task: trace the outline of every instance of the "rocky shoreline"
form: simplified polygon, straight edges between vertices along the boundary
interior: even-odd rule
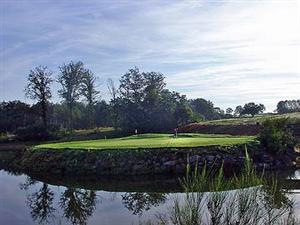
[[[69,149],[55,150],[48,149],[40,150],[35,150],[24,148],[17,150],[12,150],[0,151],[0,168],[27,173],[43,173],[57,175],[72,175],[76,176],[87,175],[123,175],[127,176],[138,175],[177,174],[184,174],[188,163],[192,167],[200,169],[205,165],[209,168],[219,168],[223,163],[225,172],[239,172],[245,163],[245,145],[237,145],[228,147],[215,146],[191,148],[142,149],[134,150],[73,150]],[[258,149],[257,144],[251,144],[247,146],[250,157],[253,159],[253,163],[257,170],[269,170],[292,169],[297,167],[297,154],[293,153],[282,155],[277,157]]]

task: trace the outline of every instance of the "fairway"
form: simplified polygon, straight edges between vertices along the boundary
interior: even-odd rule
[[[215,145],[224,146],[229,146],[239,144],[247,143],[254,140],[254,136],[240,136],[218,135],[192,134],[180,134],[176,139],[170,134],[142,134],[121,138],[105,139],[82,141],[77,141],[56,143],[46,144],[35,146],[35,149],[93,149],[97,150],[110,149],[118,149],[159,148],[182,147],[190,147],[211,146]]]

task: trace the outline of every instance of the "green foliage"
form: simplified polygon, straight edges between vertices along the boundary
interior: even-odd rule
[[[140,132],[148,132],[167,131],[172,130],[180,125],[183,125],[192,121],[193,116],[193,112],[185,96],[175,92],[171,92],[165,88],[164,76],[160,73],[154,72],[142,72],[136,67],[131,69],[121,77],[119,90],[120,96],[113,101],[113,109],[117,114],[119,127],[126,131],[132,132],[136,129]]]
[[[223,118],[223,114],[225,113],[218,109],[220,108],[215,108],[213,103],[211,101],[203,99],[204,98],[195,98],[197,99],[193,99],[189,100],[191,106],[194,112],[201,116],[204,120],[210,120]]]
[[[258,136],[258,139],[263,147],[268,151],[274,154],[281,154],[293,149],[296,143],[296,141],[292,133],[288,127],[288,119],[286,118],[280,118],[282,119],[267,120],[263,122],[262,127]]]
[[[257,114],[263,113],[264,109],[265,111],[265,106],[262,104],[255,104],[254,102],[250,102],[250,103],[245,104],[241,112],[240,111],[240,115],[245,115],[250,114],[252,117]]]
[[[43,125],[36,124],[38,125],[34,125],[28,126],[23,128],[23,127],[18,128],[15,133],[16,135],[16,139],[20,141],[39,141],[52,140],[57,138],[58,136],[58,129],[57,127],[52,125],[46,127]]]
[[[31,70],[28,76],[28,84],[26,87],[25,91],[27,96],[34,100],[37,100],[40,106],[40,114],[42,118],[45,127],[47,125],[48,103],[52,96],[50,86],[54,80],[50,77],[52,76],[52,72],[47,69],[49,68],[40,66],[41,67],[37,67],[33,70]]]
[[[190,165],[187,166],[187,171],[186,176],[181,182],[185,192],[195,192],[216,191],[222,191],[236,189],[240,189],[249,187],[254,186],[261,185],[264,183],[263,178],[263,174],[259,176],[254,167],[251,159],[248,153],[246,146],[245,147],[245,159],[244,166],[239,174],[235,175],[231,178],[226,178],[224,174],[223,164],[216,173],[214,170],[209,170],[205,164],[199,173],[197,166],[195,167],[194,171],[190,171]]]
[[[294,206],[293,201],[288,198],[284,195],[283,190],[276,178],[270,181],[264,177],[259,175],[254,169],[246,149],[246,158],[243,172],[231,179],[226,178],[223,172],[222,166],[216,174],[211,172],[204,166],[200,174],[196,167],[193,173],[187,173],[187,177],[183,180],[182,184],[185,191],[185,195],[182,199],[176,198],[172,208],[165,214],[160,213],[158,217],[158,221],[150,224],[179,225],[217,225],[221,224],[228,225],[236,224],[251,225],[273,225],[277,224],[288,225],[293,225],[298,224],[293,211]]]
[[[300,99],[296,100],[291,100],[279,101],[277,105],[277,112],[281,114],[295,112],[300,112]]]
[[[0,132],[13,132],[19,127],[24,127],[34,123],[39,118],[36,118],[34,111],[31,106],[27,104],[20,101],[11,101],[7,102],[1,102],[0,105]]]
[[[60,67],[60,73],[58,77],[58,81],[61,85],[61,89],[59,90],[59,94],[64,100],[68,107],[69,111],[69,118],[68,116],[69,122],[68,127],[73,130],[73,110],[74,104],[78,101],[82,94],[82,83],[83,77],[87,72],[88,70],[84,68],[84,64],[80,61],[75,63],[71,61],[69,64],[65,64]]]
[[[88,127],[91,128],[95,126],[95,106],[98,101],[99,96],[100,92],[96,90],[96,78],[94,74],[89,70],[85,70],[87,71],[83,74],[82,80],[82,84],[81,86],[82,90],[82,94],[85,99],[85,100],[87,104],[87,108],[86,106],[87,111]]]

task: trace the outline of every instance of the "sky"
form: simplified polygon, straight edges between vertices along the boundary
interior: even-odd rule
[[[98,85],[103,99],[109,100],[106,82],[111,77],[116,83],[127,70],[135,66],[146,72],[153,71],[162,73],[166,76],[167,88],[185,94],[189,98],[204,98],[212,101],[221,108],[234,107],[252,101],[265,104],[267,111],[273,111],[278,101],[289,99],[300,99],[300,0],[207,0],[183,1],[169,0],[159,1],[145,0],[141,1],[83,0],[0,0],[0,101],[18,99],[31,104],[31,100],[25,98],[24,91],[29,70],[40,65],[45,65],[52,70],[55,78],[59,73],[58,67],[64,63],[80,60],[98,76]],[[59,88],[59,84],[53,84],[54,95],[52,101],[62,101],[56,93]]]

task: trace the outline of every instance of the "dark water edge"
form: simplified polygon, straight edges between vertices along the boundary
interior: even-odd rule
[[[179,182],[178,177],[162,176],[124,177],[113,178],[105,177],[54,177],[43,174],[28,176],[24,174],[19,174],[1,170],[0,173],[0,225],[15,225],[46,224],[50,225],[63,224],[80,224],[97,225],[102,224],[106,225],[123,224],[142,224],[143,221],[152,220],[156,218],[157,213],[168,212],[173,205],[175,197],[183,198],[184,194]],[[287,195],[295,200],[295,214],[300,218],[300,188],[295,185],[300,183],[300,170],[277,173],[279,178],[288,177],[287,187],[294,183],[293,190]]]

